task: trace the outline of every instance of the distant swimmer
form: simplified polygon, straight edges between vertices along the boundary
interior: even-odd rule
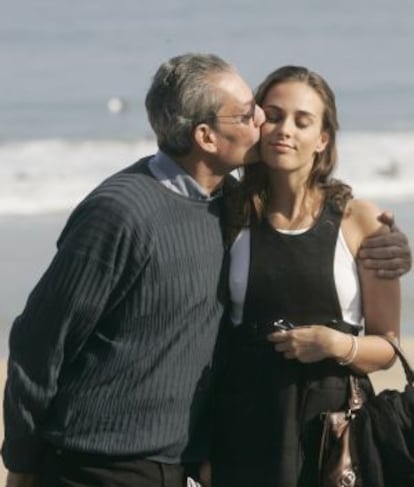
[[[127,107],[127,104],[125,100],[120,97],[116,96],[114,96],[109,98],[107,103],[107,107],[110,113],[117,115],[125,111]]]
[[[393,160],[391,160],[388,164],[388,165],[382,168],[378,169],[377,169],[376,173],[380,175],[385,177],[389,177],[393,178],[398,176],[399,174],[399,165],[397,161]]]

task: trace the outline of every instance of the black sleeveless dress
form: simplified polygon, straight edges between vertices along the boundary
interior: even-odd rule
[[[314,226],[303,234],[289,235],[278,232],[265,219],[251,228],[250,267],[244,309],[243,324],[229,329],[226,357],[219,376],[215,404],[212,455],[213,487],[316,487],[319,438],[321,431],[320,412],[327,410],[338,410],[346,405],[348,369],[330,358],[313,364],[303,364],[296,360],[285,359],[258,332],[262,323],[284,318],[295,324],[325,324],[353,334],[357,328],[344,324],[334,281],[334,254],[342,215],[328,202]],[[366,395],[372,390],[366,377],[363,382]]]

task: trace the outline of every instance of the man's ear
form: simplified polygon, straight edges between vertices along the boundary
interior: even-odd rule
[[[193,136],[195,142],[199,147],[200,149],[206,152],[213,154],[217,152],[217,135],[208,124],[203,123],[198,125],[194,128]]]

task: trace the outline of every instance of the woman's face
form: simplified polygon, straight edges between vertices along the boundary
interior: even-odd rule
[[[322,100],[316,91],[305,83],[297,81],[287,81],[275,85],[269,89],[263,101],[262,107],[266,118],[261,128],[261,143],[260,147],[262,160],[272,169],[286,171],[300,171],[305,174],[311,172],[315,154],[324,150],[328,141],[328,134],[322,131],[322,122],[324,107]]]

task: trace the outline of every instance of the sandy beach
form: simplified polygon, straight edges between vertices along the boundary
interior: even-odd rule
[[[405,383],[405,377],[401,366],[399,362],[398,362],[393,365],[393,367],[386,371],[381,371],[370,375],[375,388],[376,392],[380,392],[382,390],[387,388],[392,389],[396,389],[403,390]],[[414,337],[402,337],[401,344],[411,364],[414,364]],[[2,399],[4,387],[4,383],[6,378],[6,361],[2,360],[0,363],[0,375],[1,399]],[[1,462],[0,469],[0,486],[5,486],[6,470]],[[0,420],[0,435],[2,441],[3,439],[3,422]]]

